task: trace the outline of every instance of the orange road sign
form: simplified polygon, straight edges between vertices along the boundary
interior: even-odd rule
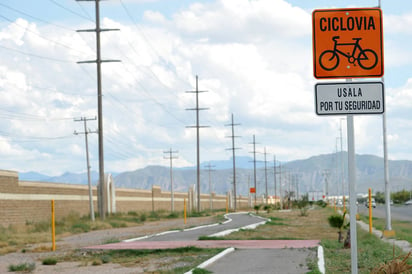
[[[250,193],[256,193],[256,189],[253,187],[250,188]]]
[[[349,8],[347,9],[328,9],[314,10],[312,14],[313,40],[313,51],[314,73],[315,78],[333,78],[382,77],[384,72],[383,51],[383,39],[382,12],[380,8]]]

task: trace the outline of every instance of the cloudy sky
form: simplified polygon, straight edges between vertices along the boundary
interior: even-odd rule
[[[342,125],[344,151],[346,148],[346,116],[316,116],[314,106],[314,84],[318,82],[313,76],[311,14],[314,9],[353,7],[377,7],[379,1],[297,0],[112,0],[100,2],[101,27],[121,30],[101,33],[102,59],[119,59],[121,63],[106,63],[102,64],[103,86],[103,121],[105,170],[114,172],[129,171],[151,165],[168,165],[164,151],[170,149],[178,151],[174,166],[194,165],[196,161],[196,130],[187,127],[196,124],[195,112],[186,110],[195,107],[195,94],[185,92],[195,90],[197,74],[199,79],[199,90],[208,91],[199,94],[199,106],[207,109],[200,112],[200,125],[209,126],[200,130],[201,161],[230,159],[232,153],[226,149],[231,147],[229,123],[233,112],[235,128],[237,155],[250,157],[252,137],[256,136],[257,150],[262,153],[265,147],[270,160],[276,154],[277,160],[288,161],[333,152],[340,148],[339,134]],[[84,132],[82,123],[73,120],[81,117],[94,118],[97,114],[96,64],[77,64],[78,61],[96,60],[94,32],[75,32],[80,29],[91,29],[95,28],[94,1],[46,0],[27,1],[3,0],[0,4],[0,169],[41,172],[50,175],[58,175],[66,171],[85,172],[86,166],[84,135],[74,135],[73,131]],[[412,159],[412,2],[402,0],[384,1],[382,7],[384,16],[385,82],[389,159]],[[382,115],[357,116],[355,120],[356,153],[382,156]],[[88,134],[92,170],[98,170],[97,134]],[[97,121],[89,120],[88,129],[96,131]]]

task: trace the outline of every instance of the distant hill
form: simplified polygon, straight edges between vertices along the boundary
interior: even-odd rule
[[[342,194],[342,174],[340,158],[343,157],[343,168],[345,193],[348,194],[347,167],[347,152],[313,156],[307,159],[297,160],[284,163],[277,167],[276,190],[278,195],[281,186],[283,194],[285,190],[290,190],[296,193],[321,192],[325,191],[327,186],[329,194]],[[118,174],[112,174],[117,188],[149,189],[154,185],[161,186],[162,190],[170,191],[170,168],[162,166],[149,166],[144,168]],[[233,189],[233,180],[232,159],[224,161],[212,161],[201,164],[200,185],[202,193],[209,193],[209,175],[213,190],[217,193],[225,193]],[[357,192],[366,192],[369,187],[376,191],[384,191],[384,167],[383,158],[372,155],[356,155],[357,181]],[[389,161],[391,188],[396,191],[401,189],[412,190],[412,161]],[[236,176],[237,194],[247,195],[249,188],[254,185],[253,159],[249,157],[236,157]],[[20,180],[42,181],[87,184],[87,174],[66,173],[56,177],[50,177],[37,173],[19,173]],[[265,193],[267,182],[269,195],[273,195],[275,191],[275,183],[273,161],[268,161],[266,176],[263,163],[257,164],[256,179],[258,194]],[[191,167],[173,169],[173,182],[175,191],[186,192],[190,185],[196,185],[196,167]],[[92,175],[92,182],[98,181],[98,173],[94,171]],[[210,174],[206,167],[209,163],[214,166]]]

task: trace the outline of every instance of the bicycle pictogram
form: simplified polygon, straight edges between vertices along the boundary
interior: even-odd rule
[[[339,36],[335,36],[331,39],[334,41],[334,45],[333,50],[326,50],[321,53],[319,57],[319,64],[324,70],[331,71],[335,69],[339,66],[340,60],[340,55],[346,57],[349,63],[355,66],[358,64],[362,69],[369,70],[373,69],[377,65],[378,61],[378,57],[375,51],[371,49],[363,49],[360,45],[360,40],[363,38],[351,38],[356,42],[350,43],[338,43]],[[352,52],[346,53],[339,49],[344,47],[347,48],[350,46],[353,46]]]

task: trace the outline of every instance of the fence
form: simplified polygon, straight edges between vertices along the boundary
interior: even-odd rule
[[[62,183],[34,182],[19,181],[18,173],[14,171],[10,171],[0,170],[0,226],[7,226],[11,224],[23,224],[27,222],[37,222],[51,220],[50,200],[55,200],[55,213],[57,219],[66,216],[72,212],[75,212],[81,215],[89,215],[89,194],[87,185],[78,185]],[[151,190],[128,189],[118,188],[114,190],[114,186],[111,190],[112,192],[109,212],[151,211],[160,209],[171,210],[171,192],[163,191],[157,186],[153,186]],[[212,193],[212,200],[209,194],[201,194],[201,209],[209,209],[212,203],[213,209],[222,209],[226,208],[226,204],[233,205],[233,198],[229,195],[219,195]],[[196,204],[194,190],[190,188],[187,193],[179,192],[174,192],[174,207],[176,211],[182,211],[184,206],[184,198],[187,201],[189,210],[193,210]],[[248,208],[250,203],[247,197],[238,197],[238,208]],[[97,188],[93,187],[93,196],[94,208],[97,209]]]

